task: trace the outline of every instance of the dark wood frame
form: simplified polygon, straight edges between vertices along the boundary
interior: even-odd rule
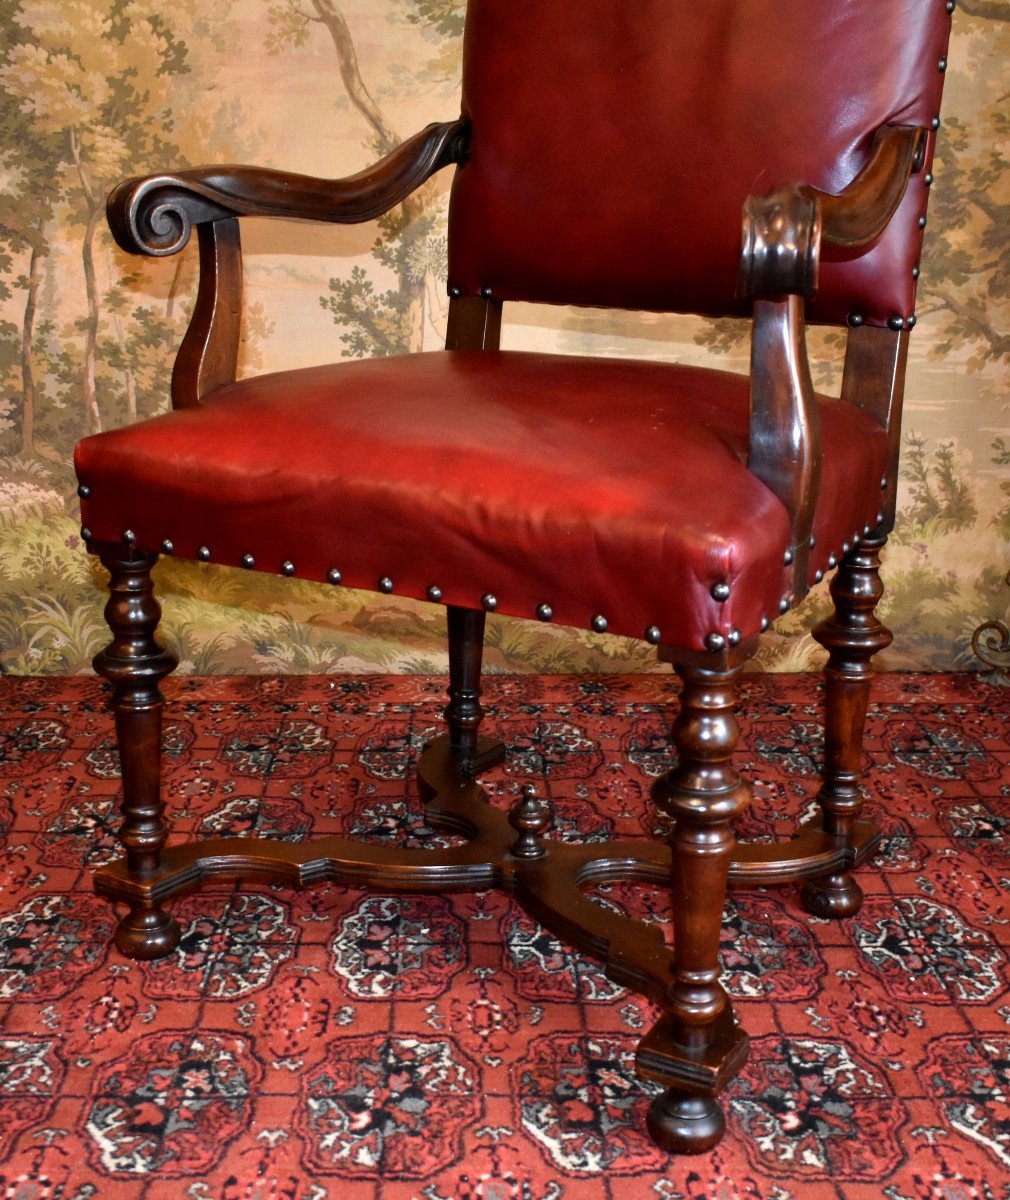
[[[255,878],[307,886],[329,879],[390,890],[438,891],[504,888],[553,933],[603,961],[608,976],[654,999],[663,1014],[638,1047],[638,1071],[668,1088],[651,1106],[648,1121],[653,1138],[673,1152],[696,1153],[717,1143],[725,1122],[716,1098],[746,1060],[748,1041],[718,980],[718,945],[726,888],[803,881],[803,905],[819,917],[846,917],[858,910],[862,894],[850,872],[872,853],[881,833],[859,820],[861,748],[873,657],[891,638],[873,613],[881,594],[879,552],[893,523],[907,331],[858,327],[850,329],[841,397],[871,414],[890,433],[892,456],[877,527],[845,549],[831,588],[835,611],[814,633],[830,653],[826,674],[826,747],[819,815],[783,845],[737,845],[730,825],[750,800],[750,790],[731,765],[736,740],[735,679],[757,640],[698,651],[661,644],[659,656],[674,665],[683,685],[673,736],[678,765],[654,785],[653,798],[675,821],[668,845],[631,842],[570,846],[545,837],[552,814],[528,785],[508,816],[489,804],[477,778],[505,755],[501,743],[481,735],[480,675],[485,613],[450,607],[448,733],[426,747],[417,777],[430,824],[465,835],[466,843],[453,849],[410,850],[364,845],[336,836],[305,844],[221,838],[167,848],[160,784],[161,682],[176,662],[154,639],[159,614],[149,575],[157,557],[121,544],[91,544],[111,573],[111,595],[106,614],[114,639],[94,665],[111,683],[123,772],[123,858],[95,872],[96,890],[129,908],[116,933],[116,945],[131,958],[157,958],[173,951],[181,932],[163,904],[214,877]],[[925,130],[890,126],[880,131],[864,171],[837,197],[794,183],[746,202],[740,290],[754,302],[750,469],[782,499],[792,520],[792,604],[806,593],[810,533],[821,467],[817,409],[805,353],[804,299],[815,293],[821,243],[860,246],[880,236],[924,156]],[[198,227],[201,279],[195,314],[176,363],[171,393],[175,407],[197,406],[205,394],[235,378],[241,300],[240,216],[253,215],[336,221],[363,221],[387,211],[440,167],[466,161],[469,129],[461,121],[429,127],[367,171],[346,181],[326,181],[249,168],[198,169],[125,182],[109,198],[110,225],[123,249],[151,255],[175,254]],[[668,950],[656,929],[605,910],[587,899],[585,888],[616,879],[668,885],[673,895],[674,945]],[[493,350],[499,345],[502,305],[494,299],[457,297],[451,300],[446,349]]]

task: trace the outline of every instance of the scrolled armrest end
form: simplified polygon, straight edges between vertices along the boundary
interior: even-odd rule
[[[809,191],[792,184],[781,184],[767,195],[747,197],[743,210],[743,237],[738,290],[743,298],[773,297],[794,293],[811,300],[817,292],[822,221],[819,201]]]
[[[110,228],[118,245],[126,252],[156,257],[172,256],[182,250],[189,241],[193,225],[234,215],[232,211],[200,194],[189,181],[177,175],[159,175],[142,178],[129,179],[119,184],[110,194],[107,204],[107,215]]]

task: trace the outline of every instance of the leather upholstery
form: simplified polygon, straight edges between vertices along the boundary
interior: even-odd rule
[[[474,608],[491,592],[500,612],[532,618],[539,604],[548,602],[558,623],[584,627],[603,614],[611,632],[641,637],[647,626],[658,625],[667,644],[702,650],[707,633],[755,635],[764,615],[775,618],[787,581],[784,559],[790,526],[782,503],[744,467],[748,432],[748,380],[726,373],[664,364],[500,352],[444,352],[334,365],[259,377],[218,389],[201,408],[180,410],[82,441],[75,454],[79,478],[91,491],[82,504],[83,521],[94,541],[117,542],[128,528],[140,550],[157,551],[165,538],[187,559],[206,546],[213,562],[237,565],[251,553],[257,569],[275,572],[289,561],[299,577],[323,581],[337,567],[345,584],[373,589],[388,576],[396,593],[423,599],[432,583],[441,586],[443,602]],[[812,571],[876,517],[889,450],[885,432],[860,409],[822,398],[823,472]],[[710,593],[717,583],[729,584],[730,598],[720,603]]]
[[[745,313],[736,295],[743,200],[784,180],[805,182],[835,193],[853,179],[866,160],[874,131],[888,123],[928,127],[938,111],[949,24],[945,0],[634,0],[580,0],[577,5],[548,0],[470,0],[464,42],[463,112],[472,122],[471,155],[454,179],[450,215],[450,285],[471,296],[488,287],[497,298],[717,314]],[[819,297],[807,310],[810,321],[841,323],[854,312],[875,325],[914,312],[913,267],[918,263],[927,193],[923,171],[914,177],[892,224],[872,248],[860,256],[824,252]]]

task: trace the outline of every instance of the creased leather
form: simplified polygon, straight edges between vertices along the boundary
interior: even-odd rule
[[[836,193],[852,180],[866,161],[875,131],[887,122],[928,127],[938,113],[949,26],[945,0],[581,0],[577,5],[556,0],[470,0],[464,41],[463,112],[472,122],[470,158],[454,179],[450,212],[450,285],[471,296],[488,287],[497,298],[728,315],[748,312],[736,294],[743,200],[788,179]],[[843,323],[851,312],[878,326],[914,312],[913,268],[919,261],[927,193],[923,172],[915,176],[888,229],[866,253],[824,251],[818,299],[807,310],[811,321]]]
[[[204,545],[214,562],[235,565],[251,553],[259,570],[277,572],[289,560],[299,577],[323,581],[335,566],[346,585],[373,589],[387,575],[400,595],[423,598],[432,583],[442,589],[443,602],[476,608],[490,591],[502,613],[532,618],[538,604],[549,603],[560,624],[585,627],[600,613],[612,632],[640,637],[655,624],[668,644],[700,650],[708,632],[757,634],[764,614],[774,618],[787,583],[783,558],[790,527],[783,505],[745,466],[748,425],[748,380],[728,373],[664,364],[504,352],[441,352],[335,365],[263,376],[218,389],[201,408],[180,410],[81,441],[75,454],[79,480],[91,487],[81,514],[95,541],[116,542],[128,528],[141,549],[156,552],[167,537],[180,557],[193,558]],[[875,520],[888,453],[885,432],[861,410],[822,398],[823,471],[813,569],[854,532]],[[718,604],[710,589],[723,581],[731,586],[730,600]]]

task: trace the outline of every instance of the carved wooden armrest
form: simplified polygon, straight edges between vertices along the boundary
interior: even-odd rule
[[[811,299],[816,295],[821,245],[826,244],[849,248],[867,247],[881,235],[901,202],[911,176],[922,167],[927,130],[910,126],[885,126],[876,132],[867,164],[843,191],[834,195],[805,184],[782,183],[765,196],[748,196],[743,208],[743,248],[741,257],[739,291],[744,297],[765,298],[794,294]]]
[[[818,415],[806,353],[804,301],[816,295],[821,247],[825,244],[851,248],[868,247],[881,235],[902,200],[910,177],[922,167],[927,131],[910,126],[885,126],[876,133],[868,163],[842,192],[834,196],[805,184],[781,184],[766,196],[749,196],[744,205],[739,291],[754,300],[751,381],[749,469],[781,499],[792,520],[792,544],[786,552],[792,567],[791,603],[807,592],[807,566],[820,477],[820,439]]]
[[[466,159],[468,123],[459,120],[450,123],[432,124],[365,171],[342,179],[327,180],[262,168],[242,166],[202,167],[126,180],[113,189],[107,204],[108,223],[119,246],[128,252],[153,256],[174,255],[187,244],[192,226],[236,217],[257,216],[352,224],[376,218],[399,203],[437,171],[451,163]]]
[[[255,216],[347,223],[368,221],[392,209],[442,167],[465,161],[468,153],[468,122],[461,120],[430,125],[370,168],[341,180],[325,180],[261,168],[235,166],[197,168],[123,181],[110,195],[107,207],[109,225],[119,246],[128,252],[160,257],[176,254],[188,243],[193,226],[197,226],[200,251],[200,283],[192,318],[174,364],[171,391],[173,408],[196,406],[209,392],[235,380],[241,328],[242,270],[238,217]]]

